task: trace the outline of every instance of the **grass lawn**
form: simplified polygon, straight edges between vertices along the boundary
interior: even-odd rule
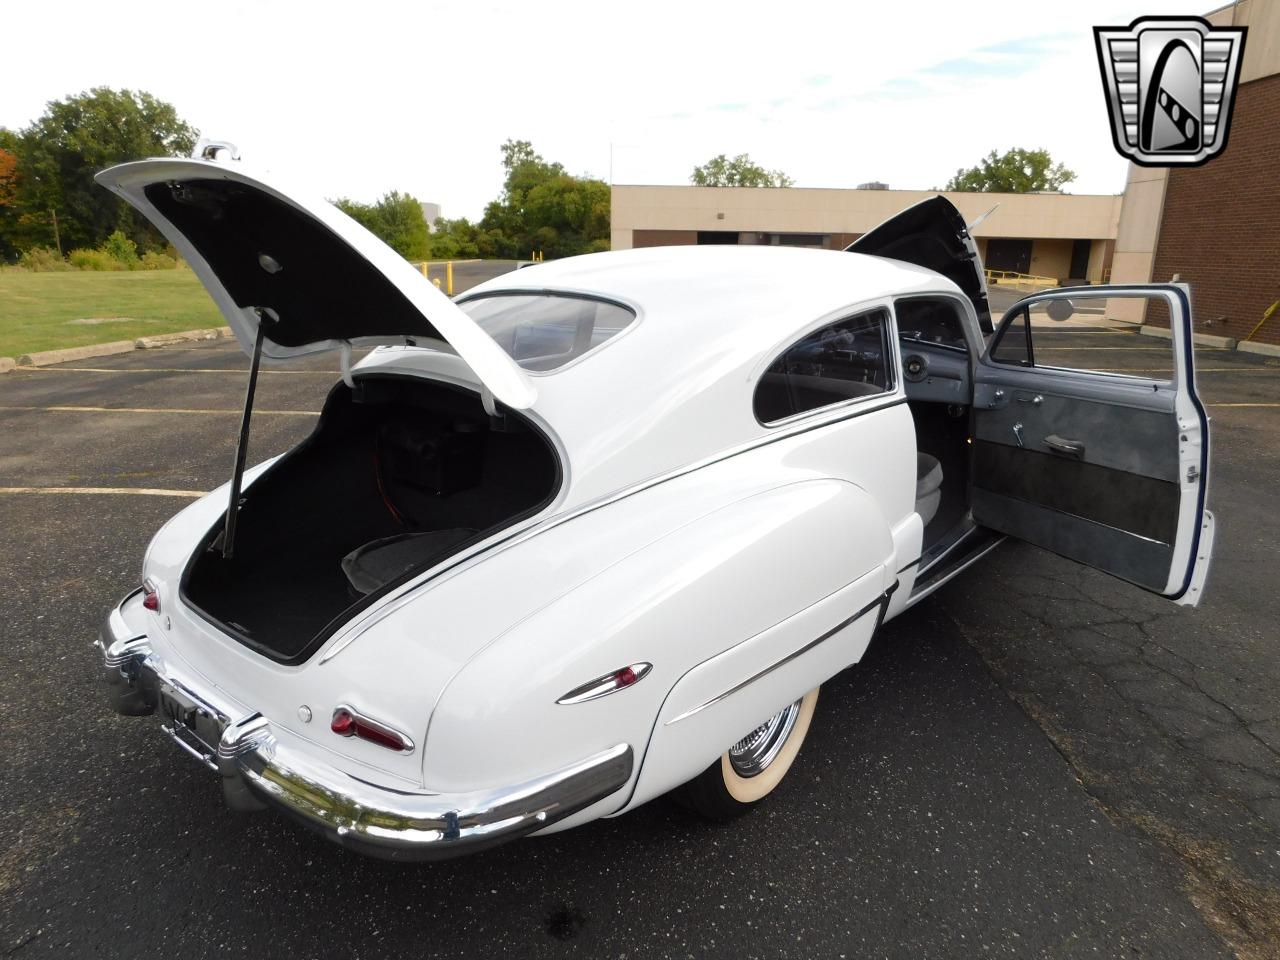
[[[172,270],[116,272],[65,272],[31,273],[0,270],[0,356],[16,357],[30,352],[137,338],[142,336],[224,325],[224,319],[190,269],[180,268]]]

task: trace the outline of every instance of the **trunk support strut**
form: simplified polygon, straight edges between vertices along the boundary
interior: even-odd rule
[[[240,494],[248,444],[250,423],[263,345],[267,315],[265,310],[259,312],[259,318],[236,451],[223,538],[222,553],[224,560],[233,558],[237,516],[240,504]]]

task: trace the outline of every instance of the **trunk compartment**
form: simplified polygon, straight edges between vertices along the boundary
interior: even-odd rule
[[[560,485],[561,468],[552,444],[529,420],[511,411],[499,418],[487,415],[478,394],[448,384],[404,376],[368,375],[357,378],[353,389],[340,382],[332,389],[313,434],[259,477],[242,496],[234,557],[226,560],[221,553],[222,519],[211,529],[189,561],[181,583],[184,601],[245,645],[284,664],[304,662],[343,623],[410,578],[447,557],[540,510],[553,499]]]

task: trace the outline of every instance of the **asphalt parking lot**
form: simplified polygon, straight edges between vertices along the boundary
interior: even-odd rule
[[[543,956],[1260,957],[1280,955],[1280,593],[1276,570],[1280,515],[1267,498],[1280,488],[1280,360],[1200,349],[1200,388],[1215,422],[1211,503],[1220,524],[1207,601],[1188,611],[1036,549],[1010,543],[883,630],[862,664],[825,685],[805,751],[768,806],[729,826],[708,826],[664,799],[626,816],[454,862],[404,866],[360,859],[272,815],[238,816],[224,810],[217,782],[164,739],[151,721],[117,717],[107,709],[91,640],[106,609],[134,585],[149,536],[195,492],[211,489],[229,476],[247,361],[234,344],[220,342],[101,358],[0,377],[0,588],[7,631],[0,660],[0,950],[11,956]],[[305,437],[337,368],[325,357],[265,371],[259,386],[250,463]],[[1164,342],[1114,333],[1116,355],[1133,365]]]

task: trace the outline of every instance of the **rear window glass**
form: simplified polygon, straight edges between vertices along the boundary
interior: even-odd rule
[[[612,302],[577,296],[538,293],[534,294],[496,294],[462,301],[458,305],[522,367],[532,371],[550,371],[566,365],[619,333],[635,320],[634,311]]]
[[[888,338],[888,315],[883,309],[871,312],[844,319],[810,334],[787,349],[764,373],[754,394],[754,412],[761,424],[772,424],[792,416],[859,398],[885,393],[894,389]]]

